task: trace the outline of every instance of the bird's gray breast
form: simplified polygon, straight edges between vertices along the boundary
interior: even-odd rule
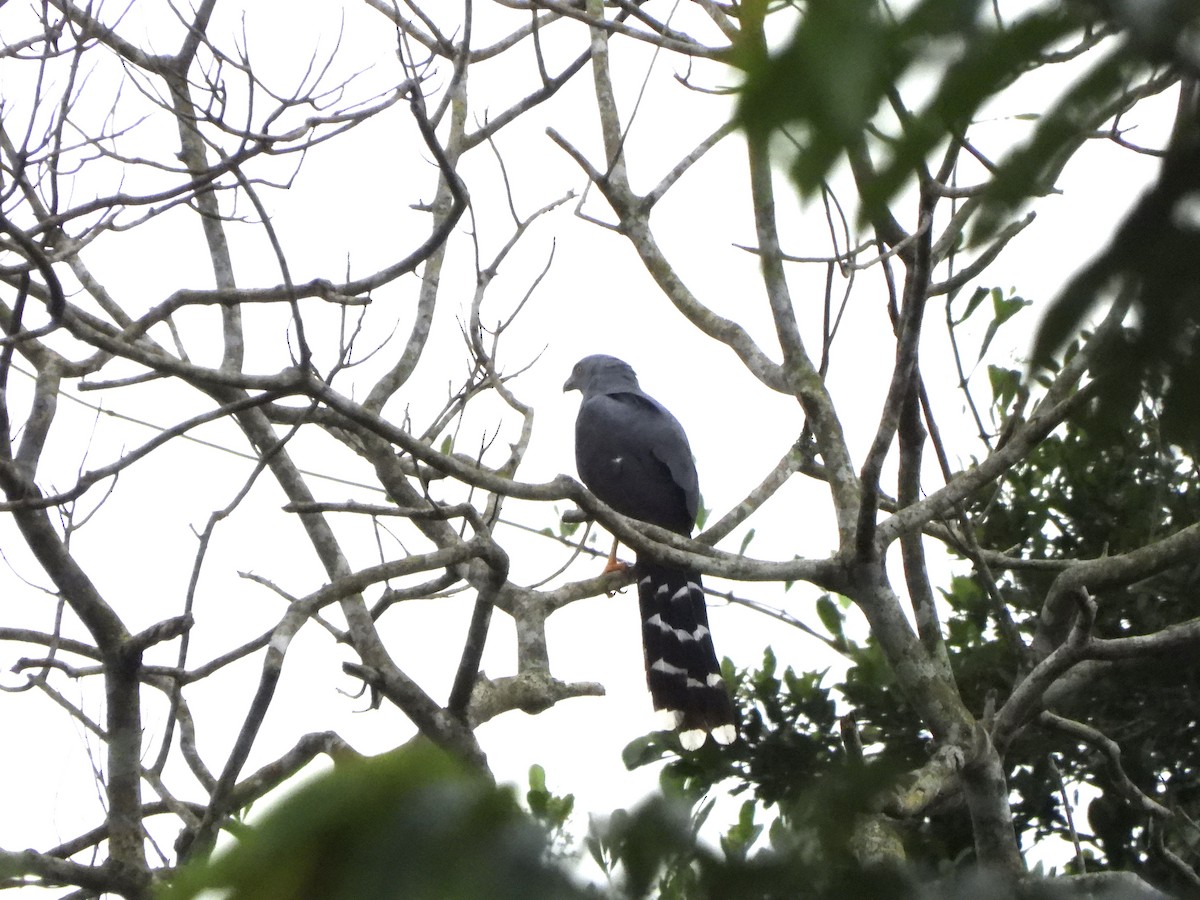
[[[580,477],[596,496],[623,514],[682,532],[690,532],[695,510],[689,510],[689,487],[680,483],[665,460],[681,454],[690,467],[690,452],[676,422],[648,398],[630,394],[589,396],[581,406],[576,431],[576,460]],[[690,475],[694,486],[694,467]]]

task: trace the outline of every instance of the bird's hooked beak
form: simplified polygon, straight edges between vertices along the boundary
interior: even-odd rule
[[[573,390],[582,390],[581,386],[576,379],[576,373],[573,372],[571,376],[564,382],[563,389],[563,393]]]

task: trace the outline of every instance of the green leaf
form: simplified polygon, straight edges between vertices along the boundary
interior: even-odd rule
[[[998,288],[994,288],[991,293],[993,303],[994,319],[997,323],[1002,324],[1008,321],[1022,309],[1031,305],[1031,301],[1022,298],[1018,296],[1011,296],[1006,298]]]
[[[970,609],[983,603],[986,598],[977,581],[972,577],[960,575],[956,575],[951,578],[949,590],[939,589],[940,593],[953,609],[958,610]]]
[[[1032,366],[1039,366],[1056,353],[1079,328],[1097,300],[1111,273],[1105,264],[1093,264],[1078,272],[1044,311],[1036,334],[1032,351]]]
[[[453,446],[453,437],[451,434],[447,434],[442,441],[439,448],[439,452],[447,455],[451,453]]]
[[[529,784],[531,789],[546,792],[545,769],[539,764],[532,764],[529,770]]]
[[[1020,386],[1021,378],[1020,372],[999,366],[989,365],[987,371],[992,393],[994,407],[1001,411],[1007,410],[1015,399]]]
[[[966,321],[971,315],[990,294],[988,289],[981,286],[976,289],[968,303],[964,313],[957,319],[952,324],[957,325]]]
[[[670,746],[663,741],[659,733],[652,734],[639,737],[630,742],[622,751],[622,760],[627,769],[631,771],[638,768],[655,763],[673,752]]]
[[[699,807],[693,815],[692,824],[692,831],[693,835],[697,834],[709,817],[716,803],[716,797],[711,797]]]
[[[535,818],[541,819],[545,817],[552,796],[546,788],[545,773],[544,769],[541,765],[535,764],[529,768],[529,789],[526,795],[528,805]]]
[[[607,873],[611,872],[615,862],[612,857],[605,839],[604,830],[595,816],[589,814],[589,822],[588,833],[584,841],[589,854],[603,872]]]
[[[763,662],[760,671],[761,675],[769,678],[774,676],[777,665],[777,660],[772,648],[769,646],[764,649]]]
[[[1018,297],[1005,298],[999,288],[993,288],[991,292],[993,304],[994,318],[990,321],[978,354],[977,361],[982,361],[991,342],[1002,325],[1008,321],[1020,310],[1031,305],[1031,301]]]
[[[825,628],[832,635],[839,638],[843,636],[843,628],[844,616],[832,599],[829,594],[824,594],[817,600],[816,607],[817,614]]]
[[[755,528],[750,528],[744,535],[741,542],[739,550],[739,554],[744,556],[747,548],[755,535]]]
[[[751,847],[762,833],[763,826],[755,824],[754,819],[756,811],[755,801],[747,800],[741,806],[737,823],[730,827],[720,840],[722,850],[729,859],[740,861],[745,860]]]
[[[562,824],[566,821],[574,810],[575,798],[574,794],[567,794],[560,797],[555,797],[556,805],[556,813]]]

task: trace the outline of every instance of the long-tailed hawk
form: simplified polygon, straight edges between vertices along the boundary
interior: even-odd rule
[[[683,428],[671,413],[641,390],[633,368],[618,358],[594,354],[576,364],[563,390],[580,390],[583,396],[576,423],[576,466],[583,483],[601,500],[623,515],[691,536],[700,497],[694,460]],[[670,727],[680,729],[680,742],[687,749],[699,748],[710,731],[717,743],[730,744],[736,737],[733,707],[719,667],[709,627],[700,572],[662,563],[639,554],[635,563],[647,680],[655,709],[662,711]]]

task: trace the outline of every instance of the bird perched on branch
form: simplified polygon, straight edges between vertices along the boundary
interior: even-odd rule
[[[600,500],[625,515],[690,537],[699,505],[698,477],[688,441],[682,426],[664,407],[641,390],[633,369],[621,359],[595,354],[578,361],[562,390],[581,390],[582,400],[576,422],[576,467],[583,482]],[[710,732],[718,743],[729,744],[736,738],[732,703],[720,672],[709,627],[700,572],[692,569],[658,562],[639,552],[635,563],[647,680],[655,709],[661,711],[670,728],[679,728],[682,747],[697,750]],[[616,568],[615,547],[607,571]]]

